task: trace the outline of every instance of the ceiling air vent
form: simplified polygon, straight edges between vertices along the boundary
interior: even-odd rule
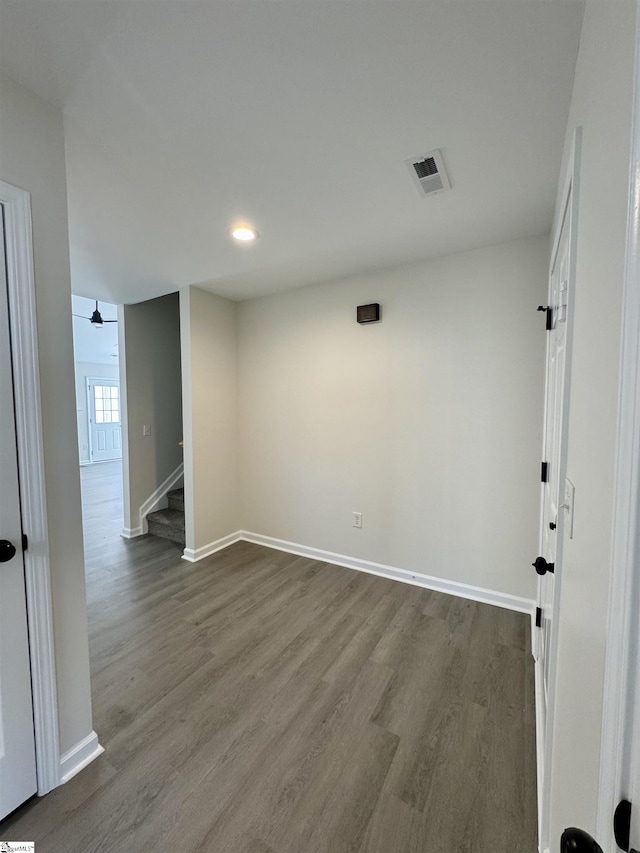
[[[421,195],[433,194],[445,190],[449,190],[451,186],[444,167],[441,151],[436,149],[428,153],[405,161],[416,185]]]

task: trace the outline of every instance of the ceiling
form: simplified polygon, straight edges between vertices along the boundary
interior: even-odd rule
[[[582,20],[583,2],[531,0],[409,1],[333,0],[0,0],[0,70],[64,110],[73,292],[116,303],[138,302],[194,283],[233,299],[242,299],[549,231]],[[452,191],[420,198],[404,160],[441,147]],[[234,245],[227,230],[239,220],[255,225],[261,236],[253,245]]]
[[[90,319],[95,309],[95,301],[84,297],[73,295],[72,300],[74,355],[74,361],[118,366],[118,323],[105,323],[102,328],[95,327],[90,323]],[[117,309],[116,305],[100,302],[99,309],[104,320],[117,318]]]

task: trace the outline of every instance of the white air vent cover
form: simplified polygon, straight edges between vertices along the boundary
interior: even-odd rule
[[[421,195],[433,194],[445,190],[449,190],[451,186],[444,167],[441,151],[438,148],[423,155],[405,161],[416,185]]]

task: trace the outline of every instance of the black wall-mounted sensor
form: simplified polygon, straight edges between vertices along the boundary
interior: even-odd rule
[[[357,323],[362,324],[377,322],[380,320],[380,306],[377,302],[372,304],[357,306]]]

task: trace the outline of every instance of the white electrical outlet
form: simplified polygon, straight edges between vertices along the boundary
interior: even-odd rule
[[[353,512],[353,527],[358,528],[362,528],[362,513],[360,512]]]

